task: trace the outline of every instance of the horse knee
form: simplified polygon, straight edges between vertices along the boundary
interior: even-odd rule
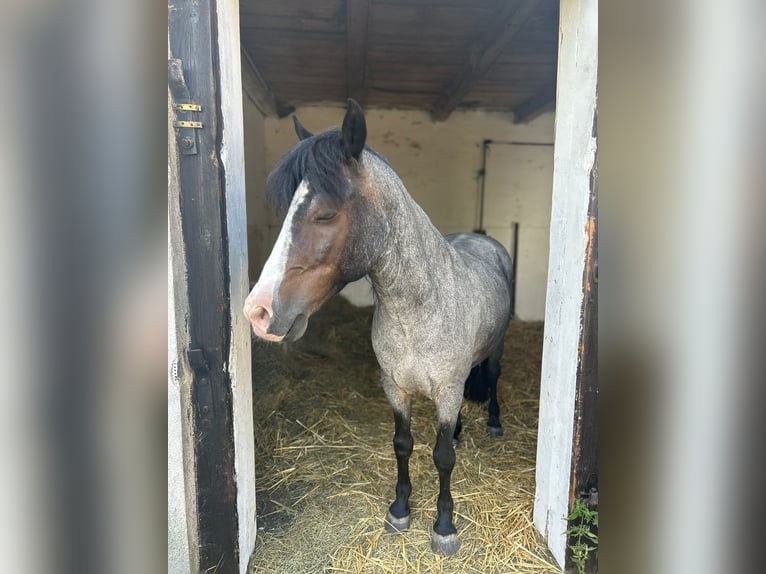
[[[454,448],[450,440],[448,443],[437,444],[433,452],[433,458],[436,468],[441,472],[450,472],[454,467],[456,460],[456,456]]]
[[[393,444],[394,451],[397,457],[406,457],[410,456],[413,450],[414,442],[410,433],[406,435],[394,435]]]

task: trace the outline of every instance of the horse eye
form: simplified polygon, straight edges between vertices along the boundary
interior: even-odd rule
[[[323,212],[314,217],[314,221],[320,222],[324,222],[329,221],[335,218],[337,214],[337,212]]]

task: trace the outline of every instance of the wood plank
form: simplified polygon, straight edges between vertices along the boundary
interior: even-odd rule
[[[364,106],[367,58],[368,32],[370,9],[369,0],[348,0],[346,8],[346,33],[347,47],[346,54],[347,70],[346,89],[348,97],[353,98]]]
[[[254,63],[260,67],[265,62],[272,62],[286,67],[284,73],[289,73],[289,69],[297,62],[325,67],[335,64],[345,70],[345,46],[332,45],[313,49],[309,46],[285,45],[279,46],[254,43],[246,43],[245,47],[249,54],[253,56]]]
[[[375,0],[375,4],[384,5],[400,5],[413,6],[436,7],[452,6],[459,7],[475,7],[490,11],[496,10],[498,4],[498,0]]]
[[[492,26],[487,34],[476,41],[469,51],[469,57],[464,66],[463,70],[441,94],[434,104],[432,114],[435,121],[444,121],[470,91],[476,82],[484,76],[504,48],[523,27],[527,20],[533,15],[542,0],[521,0],[517,3],[508,2],[494,20]]]
[[[512,83],[523,79],[535,81],[548,80],[556,77],[556,63],[539,63],[541,62],[529,63],[495,63],[487,74],[477,85],[485,82],[502,81],[508,83]]]
[[[381,81],[385,78],[416,79],[421,78],[429,81],[438,80],[442,82],[446,79],[454,77],[456,71],[461,69],[457,66],[433,65],[422,65],[419,63],[406,67],[397,64],[393,65],[385,63],[376,63],[369,76],[377,81]]]
[[[240,14],[251,14],[269,16],[301,18],[314,18],[333,19],[344,14],[345,0],[240,0]]]
[[[555,67],[557,63],[557,52],[545,52],[541,51],[531,52],[523,52],[516,50],[511,51],[505,50],[498,58],[493,66],[503,65],[526,64],[549,64]]]
[[[330,84],[286,83],[288,82],[276,85],[283,97],[287,100],[294,104],[300,102],[320,102],[325,101],[340,102],[344,102],[346,93],[345,86],[343,83],[337,84]]]
[[[296,45],[310,48],[324,44],[338,44],[345,47],[345,30],[341,30],[337,32],[290,30],[283,30],[260,28],[253,28],[253,33],[242,37],[242,41],[246,44],[255,43],[263,45],[287,46]]]
[[[392,90],[384,91],[369,87],[367,96],[368,100],[368,105],[379,107],[424,109],[433,100],[433,93],[402,92]]]
[[[372,7],[371,33],[393,39],[410,37],[451,38],[453,43],[465,49],[471,41],[485,30],[487,22],[492,16],[493,11],[484,9],[476,5],[456,6],[437,6],[427,7],[411,5],[390,5],[374,3]]]
[[[340,34],[344,33],[345,25],[344,20],[320,18],[277,16],[253,14],[242,14],[240,18],[241,36],[244,37],[253,34],[257,34],[261,30],[281,30],[297,32],[318,32]]]
[[[431,41],[428,45],[419,42],[387,42],[377,37],[372,37],[369,42],[368,55],[375,61],[390,61],[405,64],[412,62],[428,63],[433,62],[455,65],[462,69],[465,50],[448,41],[442,42]]]
[[[194,430],[194,478],[197,513],[196,520],[199,539],[193,541],[194,549],[199,554],[198,571],[238,572],[238,530],[237,491],[234,468],[233,401],[231,390],[229,335],[231,331],[227,234],[223,227],[225,220],[225,201],[224,176],[218,144],[222,134],[219,85],[220,74],[217,31],[211,9],[214,3],[177,0],[168,14],[170,52],[183,66],[172,64],[169,70],[172,85],[183,75],[191,100],[203,107],[200,116],[204,128],[197,131],[197,154],[180,156],[178,174],[180,190],[180,207],[188,277],[193,278],[187,284],[189,349],[201,352],[200,362],[189,360],[193,371],[191,417]]]
[[[310,83],[335,84],[345,86],[345,70],[315,69],[309,65],[307,66],[298,66],[291,68],[289,74],[283,74],[277,73],[269,74],[269,70],[274,70],[273,66],[265,66],[261,67],[264,73],[274,78],[272,85],[277,85],[286,82],[312,84]]]
[[[556,88],[555,83],[546,86],[537,94],[524,102],[513,108],[514,116],[514,123],[527,123],[543,113],[555,109],[556,99]]]
[[[439,89],[444,84],[438,78],[433,80],[413,78],[409,79],[387,78],[385,82],[372,81],[371,85],[378,89],[405,91],[429,92],[433,95],[438,93]]]
[[[295,109],[285,103],[277,99],[273,92],[261,75],[246,50],[242,47],[241,51],[242,71],[242,85],[245,92],[248,97],[263,114],[269,116],[283,117]]]

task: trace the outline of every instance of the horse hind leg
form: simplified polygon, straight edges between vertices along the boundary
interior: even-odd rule
[[[459,436],[462,430],[462,425],[461,414],[459,411],[458,414],[454,432],[453,435],[453,443],[457,443],[459,439]]]
[[[503,433],[499,417],[499,405],[497,397],[497,384],[501,371],[500,360],[503,350],[502,342],[498,349],[487,360],[485,369],[489,391],[487,432],[493,437],[501,437]]]

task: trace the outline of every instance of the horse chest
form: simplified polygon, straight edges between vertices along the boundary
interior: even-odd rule
[[[418,328],[404,329],[399,326],[379,322],[373,325],[372,342],[375,353],[382,370],[393,378],[397,385],[406,391],[431,396],[433,392],[433,387],[447,380],[464,377],[470,367],[470,350],[460,345],[456,345],[446,337],[436,336],[421,323]]]

